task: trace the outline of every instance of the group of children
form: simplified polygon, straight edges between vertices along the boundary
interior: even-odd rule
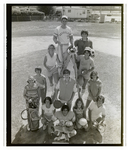
[[[42,111],[40,116],[42,124],[43,124],[43,129],[44,131],[47,127],[48,129],[48,134],[54,133],[57,137],[53,140],[58,140],[65,139],[67,142],[73,136],[77,134],[77,129],[83,129],[86,133],[89,129],[94,127],[94,122],[104,122],[105,116],[104,96],[102,95],[101,94],[102,83],[99,78],[97,71],[94,70],[95,67],[94,62],[92,55],[92,50],[91,46],[89,47],[85,47],[83,52],[82,54],[78,54],[74,53],[77,73],[76,80],[76,84],[78,91],[77,91],[79,94],[78,99],[75,100],[75,104],[72,104],[71,108],[67,104],[63,104],[63,105],[59,110],[54,107],[54,100],[51,96],[47,96],[47,83],[46,78],[45,76],[41,74],[42,70],[40,67],[35,68],[35,71],[36,75],[32,76],[31,75],[27,81],[29,83],[25,86],[24,93],[24,97],[26,100],[27,108],[29,108],[31,103],[32,104],[36,106],[35,107],[39,112],[39,100],[41,99],[42,104],[41,109]],[[58,56],[56,53],[56,47],[52,44],[51,43],[48,47],[48,52],[44,58],[44,67],[45,67],[47,71],[47,75],[50,85],[51,86],[55,88],[58,82],[62,76],[59,71],[60,67],[62,70],[62,62],[59,61]],[[85,92],[86,86],[88,90],[88,94],[87,99],[88,100],[82,99],[82,97]],[[30,130],[30,126],[28,124],[27,129]],[[75,45],[78,46],[78,42],[75,42]]]

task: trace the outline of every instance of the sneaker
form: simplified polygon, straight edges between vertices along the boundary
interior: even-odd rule
[[[30,131],[29,125],[27,123],[27,130]]]
[[[45,130],[47,126],[45,125],[43,125],[43,130]]]
[[[54,141],[59,141],[63,139],[65,139],[65,134],[60,135],[62,136],[56,137],[55,136]]]

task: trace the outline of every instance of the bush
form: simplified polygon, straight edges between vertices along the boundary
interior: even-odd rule
[[[12,16],[20,16],[21,14],[21,12],[17,10],[12,10]]]
[[[23,10],[22,11],[18,10],[12,10],[12,16],[32,16],[33,14],[33,16],[37,15],[41,15],[39,16],[44,15],[44,12],[37,11]]]

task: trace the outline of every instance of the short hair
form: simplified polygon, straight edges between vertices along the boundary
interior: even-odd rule
[[[52,104],[52,100],[51,97],[45,97],[44,102],[45,104],[47,99],[48,101],[49,99],[50,104]]]
[[[90,79],[93,79],[93,75],[94,73],[97,77],[97,80],[99,78],[98,73],[97,71],[92,71],[90,74]]]
[[[82,30],[81,32],[81,36],[83,33],[87,34],[88,37],[88,31],[84,30]]]
[[[102,103],[106,102],[105,101],[105,97],[103,95],[99,95],[96,100],[97,103],[99,99],[102,98]]]
[[[62,110],[67,109],[69,113],[69,111],[70,109],[68,105],[66,104],[65,104],[61,107],[61,111],[64,111]]]
[[[49,50],[50,46],[53,46],[55,50],[55,45],[54,44],[50,44],[48,47]]]
[[[66,68],[63,72],[63,74],[69,74],[70,76],[70,71],[67,69]]]
[[[34,84],[36,81],[36,80],[33,76],[29,76],[27,80],[27,83],[30,83],[31,80]]]
[[[41,74],[42,70],[41,67],[36,67],[35,70],[36,73],[36,70],[39,70]]]

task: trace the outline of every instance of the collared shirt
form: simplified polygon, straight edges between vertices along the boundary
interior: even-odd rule
[[[62,100],[63,100],[67,101],[71,99],[72,93],[77,91],[76,84],[75,85],[75,80],[71,78],[70,78],[68,82],[66,83],[64,78],[61,78],[58,82],[57,87],[56,85],[56,89],[60,91],[59,95],[59,99]]]

